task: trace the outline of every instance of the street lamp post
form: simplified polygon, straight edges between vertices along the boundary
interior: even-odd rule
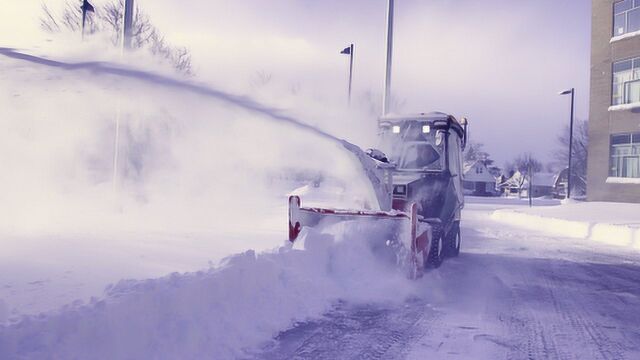
[[[571,95],[570,126],[569,149],[568,168],[567,195],[567,199],[571,199],[571,189],[572,167],[572,158],[573,136],[574,112],[575,92],[575,88],[571,88],[571,89],[560,92],[560,95]]]
[[[354,51],[355,49],[354,44],[350,44],[350,46],[341,51],[341,54],[346,54],[350,56],[349,67],[349,74],[348,93],[348,100],[349,106],[351,103],[352,86],[353,72]]]
[[[85,28],[87,16],[87,12],[95,12],[95,8],[90,4],[88,0],[83,0],[83,3],[81,7],[82,15],[82,25],[81,32],[82,40],[84,40],[85,32]]]

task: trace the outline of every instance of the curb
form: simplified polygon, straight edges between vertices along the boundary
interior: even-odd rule
[[[591,223],[584,221],[574,221],[556,218],[545,217],[537,215],[528,214],[512,210],[504,209],[494,211],[490,217],[493,220],[529,230],[542,231],[553,235],[581,239],[590,240],[617,246],[628,247],[635,249],[640,250],[640,226],[634,225],[603,223]]]

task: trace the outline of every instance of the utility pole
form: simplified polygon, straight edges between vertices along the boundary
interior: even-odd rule
[[[382,113],[382,117],[388,114],[390,110],[391,79],[393,47],[393,38],[394,16],[394,0],[388,0],[387,23],[386,46],[386,72],[384,84],[383,104]]]
[[[132,33],[134,6],[134,0],[125,0],[124,12],[123,17],[123,41],[122,45],[124,50],[129,50],[132,46]]]

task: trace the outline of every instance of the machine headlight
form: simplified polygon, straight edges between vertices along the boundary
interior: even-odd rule
[[[400,126],[396,125],[392,127],[392,133],[397,134],[399,134],[401,129]]]
[[[393,192],[394,195],[406,195],[406,191],[407,189],[406,185],[394,185]]]
[[[430,133],[431,130],[430,125],[423,125],[422,130],[422,132],[426,134],[426,133]]]

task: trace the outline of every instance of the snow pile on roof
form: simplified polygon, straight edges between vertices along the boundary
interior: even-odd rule
[[[358,242],[349,232],[362,228],[342,224],[326,233],[308,233],[304,241],[296,244],[296,248],[284,247],[269,253],[259,254],[249,251],[226,259],[222,266],[207,271],[185,274],[173,274],[164,278],[144,281],[124,280],[109,288],[105,299],[94,299],[88,304],[72,304],[54,313],[22,318],[20,322],[0,329],[0,358],[45,358],[52,354],[59,358],[103,359],[132,358],[174,359],[181,358],[204,358],[229,359],[241,357],[250,349],[265,343],[280,331],[310,317],[322,315],[338,299],[357,301],[402,301],[423,285],[406,280],[402,274],[384,266],[372,251],[368,241],[375,241],[378,230],[374,224],[360,224],[370,232]]]
[[[632,247],[640,250],[640,204],[592,202],[585,202],[581,203],[567,203],[559,206],[537,207],[522,209],[505,209],[495,211],[492,215],[492,219],[533,230],[542,231],[561,236],[593,240],[609,244]]]

